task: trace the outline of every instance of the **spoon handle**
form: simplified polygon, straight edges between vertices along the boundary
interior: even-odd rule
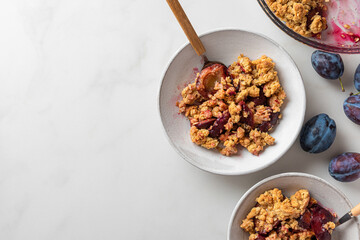
[[[198,55],[200,56],[205,53],[205,49],[201,41],[190,22],[178,0],[166,0],[177,20],[181,26],[192,46]]]
[[[360,214],[360,202],[359,204],[355,206],[355,207],[351,209],[351,212],[352,216],[359,216]]]
[[[360,203],[353,208],[347,213],[342,217],[339,219],[338,223],[339,225],[343,223],[348,221],[349,220],[353,217],[359,216],[360,214]]]

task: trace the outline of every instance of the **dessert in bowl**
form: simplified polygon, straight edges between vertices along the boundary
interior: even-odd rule
[[[266,239],[299,239],[303,240],[314,239],[322,240],[327,239],[340,240],[348,240],[359,239],[359,224],[356,218],[346,223],[335,228],[335,224],[337,217],[347,213],[352,207],[351,203],[342,192],[321,178],[309,174],[301,173],[283,173],[265,179],[256,184],[246,192],[236,205],[231,217],[228,229],[228,240]]]
[[[214,63],[208,62],[197,75],[194,82],[190,83],[181,91],[182,100],[176,104],[179,108],[179,112],[184,114],[189,120],[191,125],[190,134],[192,142],[207,149],[216,149],[222,154],[228,156],[235,155],[238,151],[240,145],[245,148],[252,154],[258,156],[263,149],[268,145],[273,145],[275,140],[269,133],[275,126],[278,121],[281,117],[280,109],[283,104],[286,94],[280,83],[274,63],[271,58],[264,55],[257,59],[252,61],[244,55],[240,55],[237,60],[228,67],[220,63]]]
[[[159,94],[159,107],[161,119],[167,136],[174,149],[187,161],[197,167],[210,172],[227,175],[239,175],[254,172],[264,168],[275,162],[288,150],[295,140],[302,126],[305,110],[305,93],[301,76],[294,62],[284,49],[276,43],[262,35],[246,31],[233,29],[215,31],[205,34],[200,37],[207,50],[206,54],[209,59],[215,59],[228,67],[234,63],[239,55],[243,54],[254,62],[265,54],[274,63],[280,85],[286,94],[281,111],[282,117],[280,122],[271,134],[274,139],[274,144],[263,151],[259,151],[258,157],[247,151],[238,151],[229,157],[221,154],[217,150],[204,148],[193,142],[190,135],[191,123],[183,114],[179,113],[179,107],[175,105],[183,100],[181,93],[189,84],[193,83],[203,67],[205,61],[195,53],[191,46],[187,44],[177,52],[164,72]]]
[[[306,1],[298,0],[258,0],[259,4],[270,19],[282,30],[290,36],[299,41],[315,48],[330,52],[346,53],[353,54],[360,53],[360,23],[359,19],[360,13],[360,6],[358,0],[333,0],[329,1],[325,0],[310,0]]]

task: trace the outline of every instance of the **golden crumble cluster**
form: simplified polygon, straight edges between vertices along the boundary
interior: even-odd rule
[[[322,14],[325,8],[323,4],[323,0],[266,0],[267,3],[271,11],[274,12],[276,16],[286,23],[287,26],[296,32],[306,37],[316,37],[320,38],[321,32],[327,28],[327,23],[326,19]]]
[[[242,146],[255,155],[259,155],[266,145],[273,145],[275,140],[268,132],[269,132],[281,117],[280,108],[286,95],[280,84],[277,72],[275,69],[275,64],[272,59],[264,55],[258,59],[251,61],[248,57],[241,55],[238,60],[229,66],[228,68],[221,64],[215,63],[203,68],[203,69],[197,76],[194,82],[185,87],[181,92],[182,100],[178,102],[179,112],[184,114],[190,121],[191,127],[190,132],[191,140],[196,144],[208,149],[215,149],[219,150],[221,154],[228,156],[238,153],[237,146]]]
[[[240,227],[250,234],[249,240],[295,240],[330,239],[332,231],[335,227],[335,223],[334,222],[335,216],[327,210],[319,205],[315,199],[311,198],[308,190],[302,189],[298,191],[289,198],[284,197],[280,189],[275,188],[260,195],[256,200],[256,205],[248,214],[246,218],[242,222]]]

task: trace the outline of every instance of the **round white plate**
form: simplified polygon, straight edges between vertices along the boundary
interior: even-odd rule
[[[292,59],[284,49],[272,40],[262,35],[242,30],[229,29],[215,31],[202,35],[201,39],[206,49],[206,55],[210,60],[219,61],[228,66],[235,61],[239,55],[243,54],[254,60],[265,54],[275,61],[281,84],[288,95],[282,108],[283,119],[271,134],[275,139],[275,145],[267,147],[259,156],[252,155],[246,149],[242,148],[237,155],[229,157],[224,156],[215,150],[208,150],[192,143],[189,135],[190,123],[185,116],[179,114],[175,103],[181,100],[181,90],[188,84],[194,80],[196,73],[203,65],[202,58],[196,55],[190,44],[187,44],[177,52],[167,67],[162,80],[159,95],[159,108],[162,122],[166,133],[170,142],[178,153],[188,162],[201,169],[214,173],[226,175],[239,175],[254,172],[264,168],[278,160],[292,145],[299,133],[303,122],[306,104],[306,98],[302,79],[297,67]]]

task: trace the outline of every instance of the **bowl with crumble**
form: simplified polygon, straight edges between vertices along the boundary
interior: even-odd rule
[[[290,36],[299,41],[312,47],[329,52],[334,52],[352,54],[356,54],[360,53],[360,24],[359,19],[360,13],[359,0],[270,0],[258,0],[258,2],[267,15],[279,28]]]
[[[274,239],[289,240],[346,240],[359,239],[359,224],[356,218],[347,223],[336,227],[336,222],[340,216],[349,211],[352,207],[350,202],[342,192],[321,178],[312,175],[301,173],[284,173],[267,178],[261,181],[248,190],[239,201],[234,210],[229,224],[228,233],[228,240],[270,240]]]
[[[195,166],[210,172],[226,175],[239,175],[254,172],[269,166],[282,156],[291,147],[299,132],[303,121],[305,110],[305,93],[301,76],[295,64],[291,58],[281,46],[264,36],[251,32],[233,29],[215,31],[202,35],[201,39],[207,51],[207,57],[218,62],[209,62],[196,55],[191,46],[187,44],[177,52],[175,56],[170,62],[163,76],[159,94],[159,107],[161,119],[168,139],[177,152],[186,160]]]

